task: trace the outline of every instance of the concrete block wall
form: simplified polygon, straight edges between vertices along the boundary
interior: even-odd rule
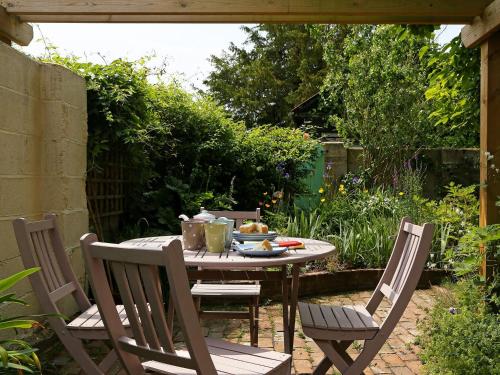
[[[424,195],[428,197],[435,198],[442,196],[444,192],[443,187],[451,182],[465,186],[476,184],[479,179],[479,149],[471,148],[456,149],[444,148],[438,148],[434,149],[423,149],[418,152],[418,164],[425,170]],[[358,173],[363,167],[362,155],[363,151],[362,147],[345,147],[344,142],[324,142],[323,144],[325,159],[325,165],[329,165],[329,173],[336,178],[342,177],[345,173],[349,172]]]
[[[87,131],[86,89],[84,80],[61,66],[38,63],[0,41],[0,279],[23,269],[11,223],[14,218],[40,219],[45,212],[53,212],[57,214],[67,250],[74,268],[82,282],[84,281],[84,268],[79,246],[79,237],[88,230],[88,215],[85,188]],[[27,308],[13,305],[1,313],[34,313],[38,311],[37,303],[32,293],[29,282],[23,281],[12,290],[31,304]],[[63,305],[66,314],[72,314],[75,307],[70,301]]]

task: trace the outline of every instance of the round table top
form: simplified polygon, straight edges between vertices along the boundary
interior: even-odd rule
[[[305,249],[290,250],[278,256],[272,257],[252,257],[240,255],[237,251],[227,249],[222,253],[210,253],[205,249],[197,251],[185,250],[184,255],[186,266],[194,266],[201,267],[205,269],[232,269],[241,268],[264,267],[280,266],[288,264],[298,264],[320,259],[333,255],[335,251],[335,246],[327,242],[317,240],[287,237],[278,237],[275,241],[287,241],[296,240],[304,243]],[[121,244],[139,248],[144,248],[152,250],[156,249],[160,250],[165,242],[173,238],[178,238],[182,241],[182,236],[162,236],[132,239],[121,243]]]

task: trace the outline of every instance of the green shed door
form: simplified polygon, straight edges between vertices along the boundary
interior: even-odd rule
[[[308,171],[307,175],[304,179],[304,182],[310,193],[300,195],[295,198],[295,205],[304,210],[309,210],[318,207],[320,198],[318,192],[319,188],[323,186],[324,164],[324,151],[322,146],[320,143],[317,148],[316,159],[312,163],[308,163],[305,167]]]

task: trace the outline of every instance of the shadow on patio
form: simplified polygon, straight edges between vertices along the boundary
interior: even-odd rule
[[[418,334],[417,325],[432,305],[434,297],[439,291],[439,287],[434,287],[430,289],[415,291],[411,301],[397,326],[387,341],[366,370],[365,374],[420,374],[421,363],[418,356],[419,348],[414,342]],[[277,351],[283,352],[283,336],[281,312],[281,304],[273,302],[261,308],[261,317],[259,327],[259,346],[265,348],[273,348]],[[310,374],[315,366],[324,355],[314,342],[303,334],[297,317],[295,340],[295,348],[293,354],[293,370],[295,374]],[[77,364],[72,360],[59,341],[50,339],[50,344],[45,346],[40,355],[41,360],[44,365],[44,374],[73,375],[79,374],[80,370]],[[211,321],[203,321],[204,334],[216,338],[223,338],[233,342],[249,345],[250,341],[248,321],[231,320]],[[366,304],[370,297],[371,291],[321,296],[306,299],[306,301],[326,304],[343,305]],[[101,343],[93,343],[88,349],[92,356],[97,359],[101,359],[108,349]],[[360,345],[355,342],[347,352],[352,355],[356,355]],[[381,305],[379,312],[386,312],[390,304],[385,300]],[[377,313],[375,317],[380,321],[385,317]],[[333,370],[329,370],[328,374],[334,374]]]

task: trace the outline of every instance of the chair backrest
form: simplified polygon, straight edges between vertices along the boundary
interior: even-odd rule
[[[191,294],[180,240],[176,239],[166,243],[161,251],[97,242],[97,237],[93,234],[88,234],[82,237],[81,242],[90,278],[91,284],[101,316],[119,358],[123,366],[129,374],[144,374],[140,358],[157,361],[184,368],[196,370],[198,374],[217,374],[209,353],[202,332]],[[171,332],[168,327],[158,267],[165,267],[175,309],[179,312],[178,319],[189,354],[189,358],[177,355],[174,348]],[[128,335],[116,309],[103,262],[107,262],[116,281],[118,292],[124,305],[133,336]]]
[[[366,308],[372,315],[375,311],[385,296],[392,304],[391,308],[382,325],[392,327],[396,325],[404,312],[418,283],[431,247],[434,225],[426,223],[422,226],[415,225],[410,222],[409,218],[403,218],[401,222],[398,235],[390,258],[386,268]]]
[[[236,228],[243,224],[245,220],[252,220],[258,222],[260,222],[261,217],[260,208],[257,207],[255,211],[208,211],[210,214],[214,215],[218,218],[219,217],[224,217],[235,220],[235,224]],[[200,210],[205,210],[202,206]]]
[[[75,299],[81,311],[88,309],[91,305],[71,267],[54,214],[46,214],[43,220],[30,222],[23,218],[18,218],[13,221],[14,230],[23,263],[25,268],[40,267],[40,271],[30,275],[31,284],[34,292],[44,313],[60,313],[56,303],[63,298],[70,295]],[[48,318],[51,323],[55,321],[63,322],[62,318]]]

